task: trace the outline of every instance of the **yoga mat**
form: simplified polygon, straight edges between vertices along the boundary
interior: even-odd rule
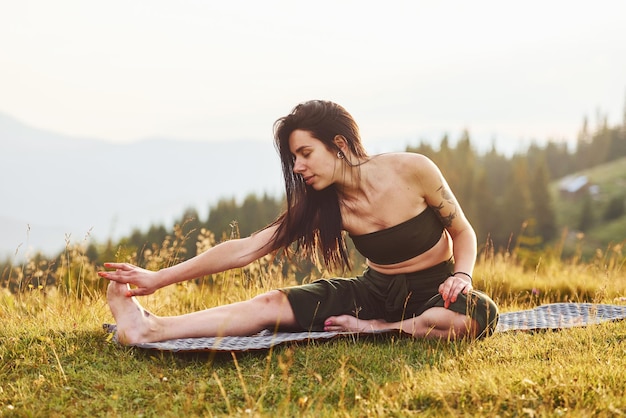
[[[534,331],[544,329],[560,329],[598,324],[602,322],[626,319],[626,306],[601,304],[581,303],[555,303],[543,305],[527,310],[501,313],[495,332],[520,331]],[[294,343],[306,341],[324,341],[334,338],[350,336],[399,335],[397,330],[369,332],[365,333],[335,332],[272,332],[265,330],[252,336],[239,336],[188,338],[149,343],[134,344],[133,346],[145,349],[178,352],[211,351],[221,352],[263,350],[286,343]],[[104,324],[104,329],[113,334],[116,342],[116,326],[111,324]]]

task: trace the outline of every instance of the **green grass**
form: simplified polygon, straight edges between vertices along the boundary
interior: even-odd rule
[[[613,245],[626,243],[626,215],[609,222],[602,220],[603,215],[610,200],[614,198],[621,198],[626,199],[626,157],[607,163],[576,173],[576,175],[583,175],[587,176],[591,184],[598,185],[600,190],[599,194],[593,198],[592,211],[595,222],[591,229],[585,232],[582,251],[587,255],[592,255],[596,248],[606,249]],[[576,238],[576,230],[580,223],[583,202],[583,198],[562,198],[558,193],[559,180],[552,183],[551,190],[559,229],[566,229],[572,232],[571,236],[566,240],[567,251],[571,251],[573,247],[577,245]]]
[[[101,289],[78,290],[92,281],[79,277],[74,280],[81,285],[64,290],[29,288],[16,296],[0,289],[0,416],[105,416],[109,417],[252,416],[358,417],[373,416],[617,416],[626,412],[626,321],[565,330],[531,333],[516,332],[502,333],[480,341],[445,342],[383,337],[337,340],[281,346],[271,350],[245,353],[211,353],[177,354],[117,346],[102,329],[102,323],[113,321]],[[626,291],[622,254],[611,251],[587,263],[573,258],[561,261],[545,253],[534,272],[520,267],[513,254],[482,257],[476,269],[477,287],[493,295],[503,311],[522,309],[543,303],[568,300],[623,304]],[[234,271],[214,279],[213,285],[173,285],[141,301],[157,314],[175,314],[247,297],[290,281],[268,265],[260,263],[248,269]],[[93,275],[96,265],[81,270]]]

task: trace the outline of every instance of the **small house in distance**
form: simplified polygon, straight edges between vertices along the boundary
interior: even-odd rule
[[[576,199],[586,194],[586,193],[594,191],[597,192],[592,186],[589,181],[588,177],[584,175],[580,175],[576,176],[569,176],[562,179],[559,184],[559,189],[560,195],[564,198]]]

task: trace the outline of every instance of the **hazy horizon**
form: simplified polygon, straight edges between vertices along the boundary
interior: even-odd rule
[[[208,215],[208,208],[223,199],[235,198],[240,201],[248,194],[282,196],[284,189],[279,160],[271,140],[176,141],[172,138],[146,138],[134,142],[118,143],[101,139],[72,137],[26,125],[0,111],[0,177],[4,179],[0,184],[0,194],[4,197],[0,212],[0,257],[42,251],[47,254],[62,250],[67,240],[73,244],[89,241],[101,242],[129,235],[133,229],[145,230],[152,225],[172,226],[175,219],[181,217],[186,209],[193,208],[204,221]],[[407,145],[418,145],[419,141],[408,141],[396,138],[388,141],[371,141],[365,145],[371,154],[406,150]],[[490,140],[475,138],[469,133],[474,148],[491,148]],[[425,141],[437,149],[440,139],[434,142]],[[452,145],[461,136],[451,134]]]

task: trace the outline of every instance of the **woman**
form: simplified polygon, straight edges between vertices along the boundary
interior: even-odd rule
[[[313,330],[364,332],[385,329],[401,330],[414,336],[452,339],[481,337],[492,333],[498,318],[497,307],[488,296],[473,290],[471,278],[477,253],[475,233],[437,167],[423,155],[411,153],[391,153],[370,157],[363,148],[356,123],[345,109],[331,101],[310,101],[296,106],[290,114],[276,121],[274,126],[276,147],[280,155],[286,187],[287,209],[273,224],[248,237],[224,242],[180,264],[154,272],[124,263],[105,263],[113,271],[99,272],[100,276],[110,280],[107,296],[121,342],[131,344],[181,338],[229,335],[251,335],[264,329]],[[271,252],[285,250],[295,242],[300,253],[314,257],[319,253],[329,268],[349,265],[344,232],[350,235],[356,247],[367,259],[367,268],[362,276],[350,279],[319,280],[309,284],[271,291],[245,301],[174,317],[158,317],[144,310],[133,297],[151,294],[163,286],[246,265]]]

